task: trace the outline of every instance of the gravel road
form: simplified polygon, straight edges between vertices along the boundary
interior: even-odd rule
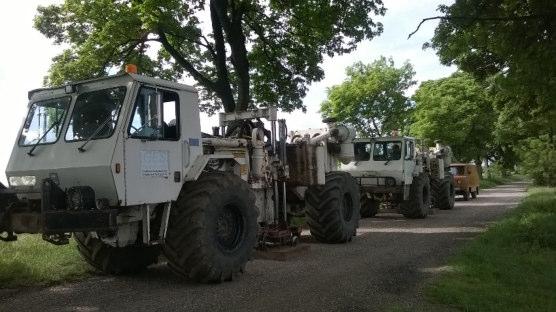
[[[440,310],[445,308],[430,305],[423,300],[422,291],[423,285],[428,279],[444,269],[447,259],[458,248],[510,209],[516,206],[525,193],[525,183],[512,183],[481,192],[478,199],[467,202],[458,200],[453,211],[435,211],[435,214],[424,220],[409,220],[395,214],[379,214],[376,218],[362,219],[358,235],[351,244],[339,245],[327,245],[310,242],[310,249],[301,257],[283,262],[267,260],[254,260],[248,264],[246,273],[232,282],[215,285],[200,285],[183,281],[174,277],[164,265],[155,266],[139,276],[127,277],[98,276],[80,282],[47,288],[0,291],[0,311],[223,311],[339,311]]]

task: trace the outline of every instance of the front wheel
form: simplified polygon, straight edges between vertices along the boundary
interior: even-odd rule
[[[124,274],[137,273],[147,268],[148,266],[157,262],[161,250],[156,246],[147,246],[137,243],[134,245],[123,247],[114,247],[104,243],[103,241],[95,236],[91,233],[80,233],[74,233],[74,237],[77,244],[78,251],[87,262],[96,269],[108,274]]]
[[[196,181],[185,184],[176,203],[171,210],[165,244],[163,249],[170,268],[179,275],[198,282],[219,282],[232,280],[236,273],[243,272],[246,264],[250,258],[257,241],[258,223],[254,197],[247,183],[237,176],[229,173],[211,173],[203,175]]]
[[[343,172],[331,172],[326,175],[326,182],[324,186],[313,186],[308,188],[306,192],[306,209],[307,223],[310,229],[311,235],[321,242],[328,243],[344,243],[350,241],[356,233],[360,216],[360,198],[359,187],[357,183],[350,174]]]

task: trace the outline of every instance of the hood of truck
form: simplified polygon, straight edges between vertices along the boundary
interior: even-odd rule
[[[71,142],[66,142],[62,136],[55,143],[38,145],[33,152],[33,156],[27,155],[33,146],[20,146],[16,144],[12,152],[6,171],[7,178],[21,176],[35,176],[35,182],[34,186],[18,187],[10,185],[10,188],[16,190],[21,197],[35,198],[40,195],[42,182],[45,178],[50,178],[59,183],[60,188],[64,190],[73,186],[91,186],[95,192],[96,198],[107,198],[111,205],[115,205],[118,199],[113,173],[112,162],[117,134],[113,134],[112,138],[92,140],[87,144],[84,153],[77,150],[85,141]]]
[[[349,172],[352,176],[356,178],[375,177],[390,177],[395,179],[398,186],[404,180],[404,175],[402,167],[403,164],[401,160],[397,160],[395,161],[391,161],[388,165],[384,165],[385,161],[367,161],[351,162],[347,164],[341,166],[341,171]]]

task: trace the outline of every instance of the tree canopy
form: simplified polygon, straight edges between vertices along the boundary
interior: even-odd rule
[[[456,1],[452,6],[440,6],[439,9],[443,14],[431,42],[425,45],[436,49],[442,63],[447,65],[456,64],[458,68],[473,75],[480,80],[488,80],[497,90],[497,108],[525,123],[536,124],[535,129],[536,135],[554,131],[549,124],[556,118],[556,61],[554,55],[556,48],[556,1],[532,0],[527,1],[513,0],[490,1],[485,0]]]
[[[488,155],[493,145],[494,138],[493,134],[494,126],[497,116],[493,108],[492,103],[484,87],[475,81],[468,73],[456,73],[449,77],[423,82],[413,97],[416,103],[414,114],[414,122],[411,127],[411,132],[418,137],[426,140],[429,144],[436,139],[441,140],[452,147],[455,157],[461,161],[469,161],[474,160],[479,162]]]
[[[387,131],[406,128],[410,114],[411,104],[405,93],[409,87],[415,84],[413,78],[415,73],[411,64],[407,62],[400,67],[396,67],[392,58],[382,57],[370,64],[356,63],[346,69],[347,78],[342,84],[334,86],[328,89],[328,99],[321,104],[321,112],[326,117],[333,117],[339,120],[353,125],[361,135],[372,136],[380,136]]]
[[[63,4],[39,7],[34,25],[41,33],[68,48],[55,58],[45,84],[60,84],[67,81],[101,76],[130,62],[138,64],[142,72],[154,76],[176,80],[187,74],[195,79],[201,91],[203,109],[212,112],[223,107],[227,112],[244,110],[251,106],[262,105],[275,105],[287,111],[303,107],[302,100],[310,82],[322,80],[324,73],[321,65],[324,55],[331,56],[351,52],[361,40],[372,38],[382,32],[382,25],[373,21],[372,16],[385,14],[382,0],[287,1],[275,0],[266,1],[236,0],[65,0]]]

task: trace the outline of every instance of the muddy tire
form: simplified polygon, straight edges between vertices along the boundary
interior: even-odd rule
[[[360,212],[361,218],[367,218],[374,217],[378,212],[380,206],[380,202],[379,202],[364,195],[364,196],[361,197],[361,207]]]
[[[451,177],[446,177],[441,180],[436,179],[432,179],[430,184],[431,188],[431,199],[433,208],[443,210],[448,210],[453,209],[455,202],[455,189]]]
[[[257,241],[258,228],[257,217],[258,213],[255,204],[255,198],[247,183],[236,175],[225,173],[210,173],[202,175],[197,181],[185,184],[176,203],[171,210],[166,239],[163,250],[171,270],[180,276],[199,282],[208,283],[216,283],[232,280],[235,275],[243,272],[246,264],[252,255]]]
[[[431,196],[431,192],[430,188],[429,179],[426,175],[422,174],[413,179],[410,189],[409,199],[401,204],[401,211],[403,215],[407,218],[415,219],[420,218],[426,218],[430,214]]]
[[[310,186],[306,192],[306,211],[307,223],[310,229],[311,235],[321,242],[326,243],[344,243],[350,241],[355,234],[360,217],[360,198],[359,187],[356,181],[348,173],[342,172],[331,172],[326,175],[326,182],[324,186]]]
[[[84,259],[93,267],[98,270],[108,274],[128,274],[137,273],[145,270],[148,266],[157,262],[160,252],[160,248],[156,246],[134,245],[123,247],[113,247],[104,243],[101,239],[94,237],[89,233],[80,233],[74,233],[74,238],[77,243],[77,249]]]

